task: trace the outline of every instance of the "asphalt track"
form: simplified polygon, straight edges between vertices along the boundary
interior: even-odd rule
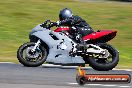
[[[48,66],[42,65],[44,66],[36,67],[25,67],[19,64],[9,63],[0,63],[0,88],[84,88],[82,87],[87,88],[132,88],[132,83],[126,84],[87,84],[83,86],[80,86],[77,84],[75,79],[76,75],[77,72],[75,68],[71,67]],[[125,71],[127,70],[113,70],[106,72],[108,71],[99,72],[101,71],[96,71],[91,68],[86,68],[87,73],[90,74],[92,73],[95,74],[101,73],[106,74],[119,74],[117,73],[124,74],[128,74],[132,75],[132,71],[131,70]]]

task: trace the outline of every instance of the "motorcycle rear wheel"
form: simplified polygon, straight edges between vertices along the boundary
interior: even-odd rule
[[[118,65],[119,59],[119,52],[114,48],[112,46],[105,43],[96,44],[98,45],[98,46],[104,49],[108,50],[108,51],[111,55],[112,56],[111,59],[113,60],[109,61],[107,60],[110,58],[107,58],[103,59],[91,56],[89,56],[87,60],[89,64],[89,66],[90,66],[94,69],[100,71],[105,71],[112,70],[115,66],[116,68],[117,63]]]
[[[33,52],[35,53],[30,52],[31,49],[29,49],[35,46],[35,43],[31,42],[27,43],[26,43],[20,46],[17,52],[17,57],[19,62],[25,66],[30,67],[36,67],[41,65],[45,62],[47,57],[47,53],[46,49],[42,46],[40,44],[38,51]]]

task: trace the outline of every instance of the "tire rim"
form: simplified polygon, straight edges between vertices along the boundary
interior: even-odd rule
[[[112,62],[113,61],[113,57],[111,53],[107,50],[109,54],[109,55],[107,53],[103,55],[102,54],[98,55],[100,54],[93,54],[89,56],[92,56],[94,58],[95,62],[99,63],[100,64],[108,64]],[[108,55],[107,57],[104,55]],[[103,58],[104,57],[106,58]]]
[[[23,56],[24,60],[31,62],[38,62],[42,60],[43,58],[42,59],[43,55],[43,54],[39,48],[40,51],[36,50],[35,52],[31,52],[31,49],[35,46],[31,45],[33,46],[27,47],[25,48],[22,53],[22,58]]]

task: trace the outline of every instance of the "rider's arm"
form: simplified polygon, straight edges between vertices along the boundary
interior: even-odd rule
[[[78,23],[82,21],[83,21],[81,17],[77,16],[73,16],[73,17],[68,18],[59,22],[59,25],[66,25],[70,26]]]

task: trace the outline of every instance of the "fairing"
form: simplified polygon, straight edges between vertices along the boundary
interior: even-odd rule
[[[74,44],[72,43],[70,38],[64,34],[59,32],[55,32],[51,30],[43,28],[39,25],[35,27],[29,35],[31,40],[33,36],[37,37],[38,38],[47,45],[49,49],[49,53],[47,57],[46,62],[57,64],[73,64],[71,65],[76,64],[83,64],[85,63],[81,56],[79,56],[73,57],[69,55],[69,53],[73,47],[72,45]],[[51,36],[55,36],[59,39],[55,39]],[[66,49],[63,48],[65,48],[66,46]],[[65,47],[64,46],[65,44]]]
[[[103,42],[101,43],[107,42],[112,39],[116,36],[117,31],[113,30],[100,30],[102,31],[98,31],[85,36],[83,38],[84,41],[88,41],[88,40],[93,43],[96,42]]]

